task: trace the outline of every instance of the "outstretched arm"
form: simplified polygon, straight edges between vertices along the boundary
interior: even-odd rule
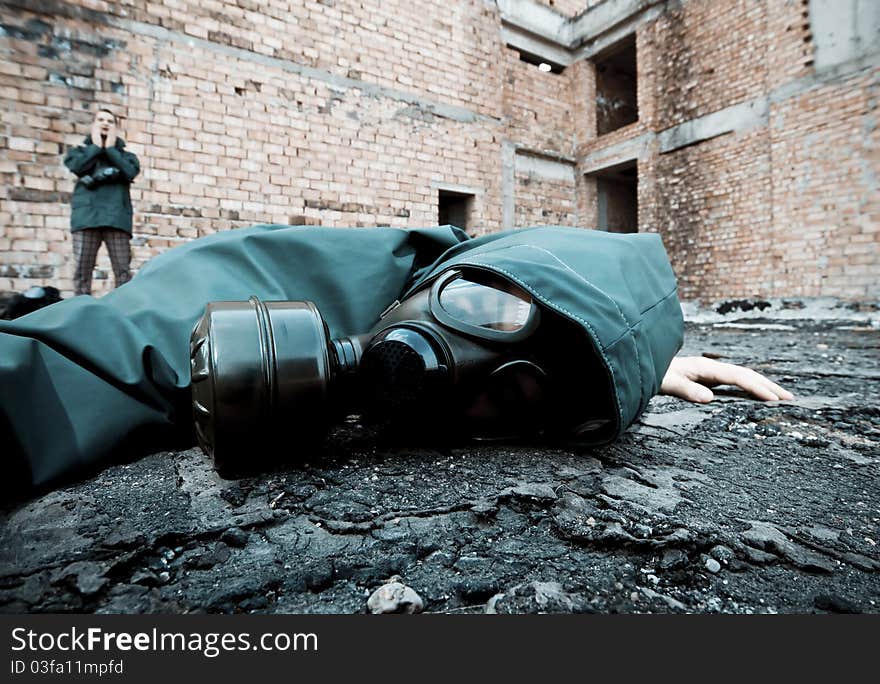
[[[660,393],[679,397],[688,401],[699,403],[708,403],[715,397],[709,387],[720,385],[733,385],[739,387],[758,399],[766,401],[772,401],[792,399],[794,395],[752,369],[701,357],[676,357],[672,361],[660,387]]]

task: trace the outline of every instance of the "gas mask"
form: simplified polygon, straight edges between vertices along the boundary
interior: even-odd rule
[[[212,302],[195,326],[190,344],[192,400],[198,441],[222,475],[232,476],[248,469],[258,450],[273,449],[275,444],[309,445],[324,436],[335,420],[359,412],[367,422],[410,434],[460,435],[486,439],[505,439],[532,436],[561,425],[578,431],[569,402],[572,388],[584,392],[592,355],[583,352],[589,346],[568,321],[536,303],[528,292],[491,272],[474,269],[448,271],[382,313],[379,323],[366,334],[333,339],[315,304],[303,301],[264,302],[253,296],[246,302]],[[588,424],[592,431],[603,420]]]

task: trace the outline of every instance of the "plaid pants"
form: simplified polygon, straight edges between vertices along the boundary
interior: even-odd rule
[[[91,293],[92,275],[98,250],[103,241],[106,245],[114,273],[116,288],[127,282],[131,279],[130,269],[130,234],[122,230],[110,228],[88,228],[75,231],[72,234],[75,263],[74,276],[74,286],[76,295]]]

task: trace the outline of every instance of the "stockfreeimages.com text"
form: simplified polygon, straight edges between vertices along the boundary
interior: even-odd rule
[[[99,628],[78,629],[74,627],[67,631],[59,633],[39,632],[20,627],[12,629],[13,651],[47,652],[56,650],[63,651],[145,651],[162,652],[173,651],[198,652],[209,658],[217,657],[221,652],[244,651],[318,651],[318,636],[313,633],[265,633],[259,636],[246,633],[196,633],[162,632],[155,628],[148,632],[109,632]]]

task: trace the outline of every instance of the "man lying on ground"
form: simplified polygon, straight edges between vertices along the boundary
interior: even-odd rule
[[[554,323],[561,334],[547,337],[549,372],[566,394],[564,423],[578,426],[578,439],[587,444],[607,443],[622,434],[659,391],[697,402],[711,401],[710,384],[735,384],[761,400],[790,399],[791,394],[752,370],[699,357],[673,358],[682,344],[683,322],[675,279],[659,237],[655,234],[620,235],[574,228],[542,227],[470,237],[454,227],[349,229],[266,225],[215,234],[169,250],[147,264],[133,281],[99,299],[77,296],[0,326],[0,440],[7,455],[7,484],[17,496],[35,486],[46,486],[125,457],[192,445],[195,440],[190,384],[190,334],[210,301],[245,301],[253,295],[266,302],[290,300],[313,301],[325,319],[330,338],[372,331],[391,304],[425,288],[451,270],[492,275],[526,292],[544,314],[541,325]]]

